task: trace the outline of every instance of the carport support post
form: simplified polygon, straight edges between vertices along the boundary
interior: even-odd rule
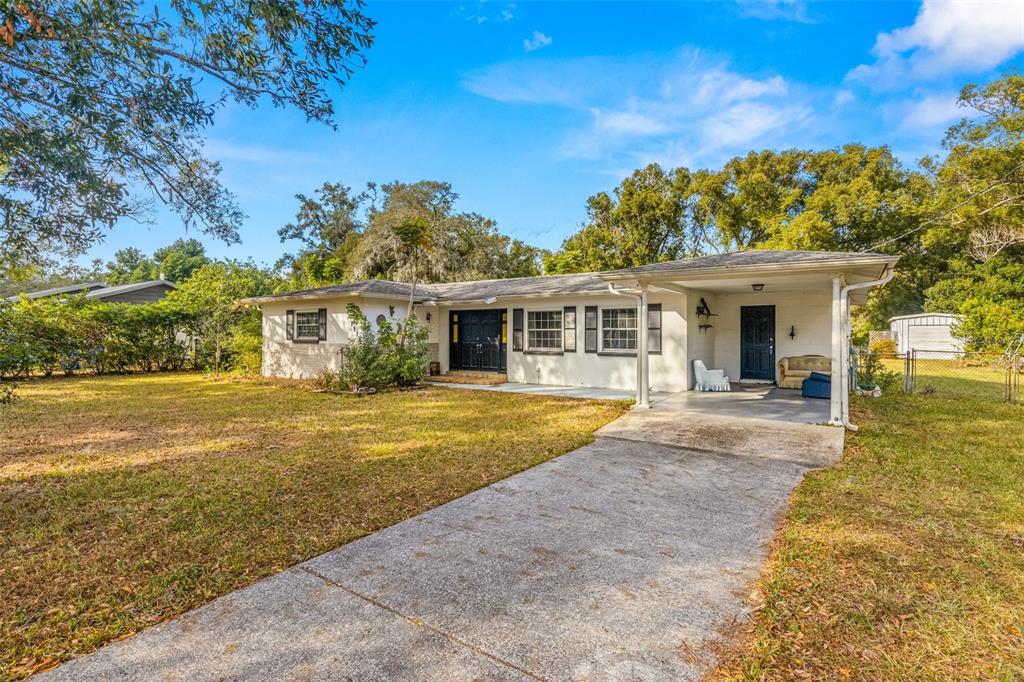
[[[638,323],[639,330],[638,359],[637,369],[638,373],[637,392],[637,408],[649,408],[649,354],[648,349],[649,345],[648,334],[648,287],[645,283],[640,286],[640,313]]]
[[[842,389],[843,391],[842,370],[844,360],[842,356],[843,342],[843,320],[842,289],[844,282],[843,276],[833,274],[831,279],[832,283],[832,321],[831,356],[830,409],[830,424],[836,426],[842,426],[843,422]]]

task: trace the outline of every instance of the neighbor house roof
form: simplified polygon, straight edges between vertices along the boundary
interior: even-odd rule
[[[529,297],[567,294],[607,292],[610,281],[657,278],[746,270],[761,271],[859,265],[892,265],[899,257],[884,254],[848,252],[750,250],[671,261],[632,268],[601,272],[418,285],[415,293],[417,301],[452,302],[472,302],[501,297]],[[391,298],[409,298],[412,284],[382,280],[368,280],[358,282],[243,299],[242,304],[256,304],[280,300],[325,298],[346,295]]]
[[[176,289],[176,285],[172,282],[166,280],[158,279],[148,281],[119,285],[109,286],[99,289],[91,291],[85,295],[85,298],[91,300],[103,300],[111,298],[121,297],[125,295],[143,291],[152,288],[161,288]]]
[[[85,299],[92,300],[124,299],[133,302],[145,302],[162,298],[165,290],[156,294],[146,291],[154,288],[164,290],[177,288],[174,283],[166,280],[158,279],[127,284],[109,286],[100,282],[92,282],[65,286],[25,293],[26,297],[32,299],[64,295],[77,295],[85,293]],[[7,297],[7,301],[17,301],[21,295]]]
[[[77,294],[107,287],[107,285],[101,282],[89,282],[62,286],[31,292],[25,292],[23,295],[30,299],[41,298],[65,294]],[[5,298],[9,301],[15,301],[19,299],[22,294],[18,294]]]

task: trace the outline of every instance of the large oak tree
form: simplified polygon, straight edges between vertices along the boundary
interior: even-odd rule
[[[262,102],[298,109],[311,120],[333,124],[330,88],[343,84],[363,62],[374,24],[362,11],[362,0],[171,0],[159,3],[124,0],[93,2],[19,0],[0,3],[0,250],[0,269],[47,258],[48,253],[80,254],[120,219],[146,220],[153,199],[171,207],[187,225],[228,241],[237,240],[242,213],[219,178],[219,167],[202,155],[202,136],[219,108],[231,100],[253,107]]]

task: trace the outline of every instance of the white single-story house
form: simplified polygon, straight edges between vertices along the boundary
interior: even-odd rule
[[[924,351],[932,357],[950,357],[963,350],[963,342],[952,334],[952,327],[960,321],[957,315],[946,313],[920,313],[890,318],[890,329],[895,337],[898,354],[905,355],[914,350]]]
[[[638,406],[648,406],[649,390],[682,391],[694,388],[693,360],[702,360],[708,368],[723,369],[731,381],[777,382],[779,361],[786,356],[822,355],[832,359],[832,424],[846,424],[846,390],[850,303],[864,303],[869,290],[890,280],[898,257],[875,253],[754,250],[719,254],[605,272],[421,285],[415,291],[415,313],[428,328],[431,352],[442,371],[485,371],[505,373],[509,382],[628,389],[635,387]],[[240,303],[261,306],[263,323],[263,371],[266,376],[308,378],[340,367],[341,352],[353,333],[345,308],[355,302],[369,319],[402,319],[412,290],[408,283],[371,280],[247,299]]]

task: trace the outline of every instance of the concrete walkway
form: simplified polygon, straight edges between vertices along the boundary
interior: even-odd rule
[[[618,433],[314,559],[40,676],[44,680],[247,680],[251,679],[428,680],[697,680],[714,664],[713,645],[752,609],[747,597],[788,496],[807,469],[836,455],[806,457],[804,452],[778,457],[725,455],[651,442],[652,429],[635,419],[660,419],[658,410],[630,413]],[[794,429],[830,429],[790,423]]]
[[[451,388],[497,392],[520,393],[537,395],[606,400],[624,400],[631,401],[635,400],[635,394],[633,390],[572,386],[562,386],[516,383],[512,382],[490,385],[451,383],[431,382],[426,383],[438,386]],[[675,394],[671,392],[652,391],[650,397],[651,403],[667,399]]]

